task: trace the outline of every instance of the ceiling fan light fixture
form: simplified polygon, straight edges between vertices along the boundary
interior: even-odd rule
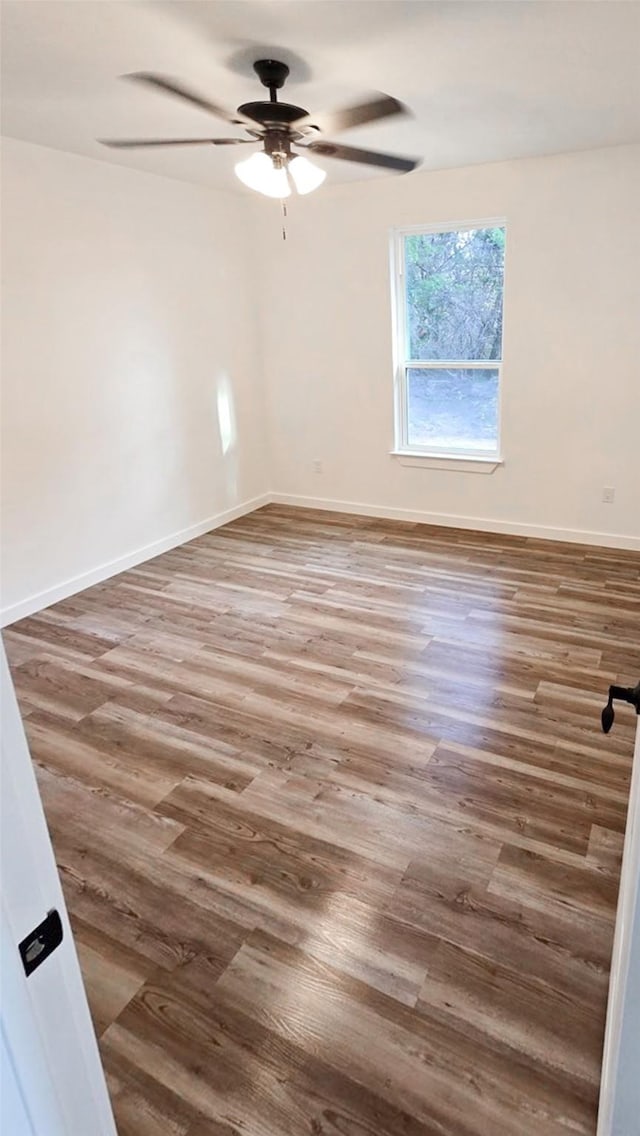
[[[291,192],[285,167],[277,167],[270,156],[262,151],[253,154],[250,158],[235,165],[235,172],[237,176],[247,187],[273,198],[284,198],[290,196]]]
[[[288,171],[291,175],[298,194],[307,194],[319,187],[324,181],[326,177],[326,172],[302,155],[295,155],[288,164]]]

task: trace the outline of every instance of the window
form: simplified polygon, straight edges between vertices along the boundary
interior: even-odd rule
[[[502,336],[505,223],[496,221],[450,228],[425,228],[395,231],[393,241],[395,296],[396,420],[396,450],[407,453],[459,458],[499,458],[499,401],[502,355]]]

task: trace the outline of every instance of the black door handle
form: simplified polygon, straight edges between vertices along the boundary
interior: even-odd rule
[[[59,946],[63,938],[63,926],[57,909],[52,909],[43,920],[18,946],[26,976],[28,976]]]
[[[640,714],[640,682],[633,688],[626,688],[613,685],[609,687],[608,701],[601,715],[601,719],[603,732],[608,733],[613,725],[615,715],[613,705],[613,699],[623,701],[635,706],[636,714]]]

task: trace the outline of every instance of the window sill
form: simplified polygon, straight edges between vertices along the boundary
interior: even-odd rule
[[[402,465],[418,468],[489,474],[493,473],[497,467],[505,463],[500,456],[481,457],[477,456],[472,457],[450,454],[421,453],[414,451],[392,450],[389,455],[393,457]]]

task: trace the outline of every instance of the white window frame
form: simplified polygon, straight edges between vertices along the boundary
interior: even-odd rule
[[[391,453],[405,464],[414,465],[426,462],[437,468],[446,468],[450,462],[461,468],[464,462],[469,470],[476,469],[481,472],[490,472],[503,462],[501,446],[502,430],[502,400],[504,341],[504,279],[507,272],[503,272],[503,334],[500,357],[496,360],[410,360],[407,356],[404,249],[405,237],[414,234],[461,231],[486,228],[507,228],[506,218],[484,218],[457,222],[445,222],[399,227],[391,230],[391,248],[390,252],[392,296],[395,446]],[[407,374],[410,369],[439,370],[448,368],[490,370],[498,370],[497,438],[495,451],[479,450],[410,444],[408,437]]]

